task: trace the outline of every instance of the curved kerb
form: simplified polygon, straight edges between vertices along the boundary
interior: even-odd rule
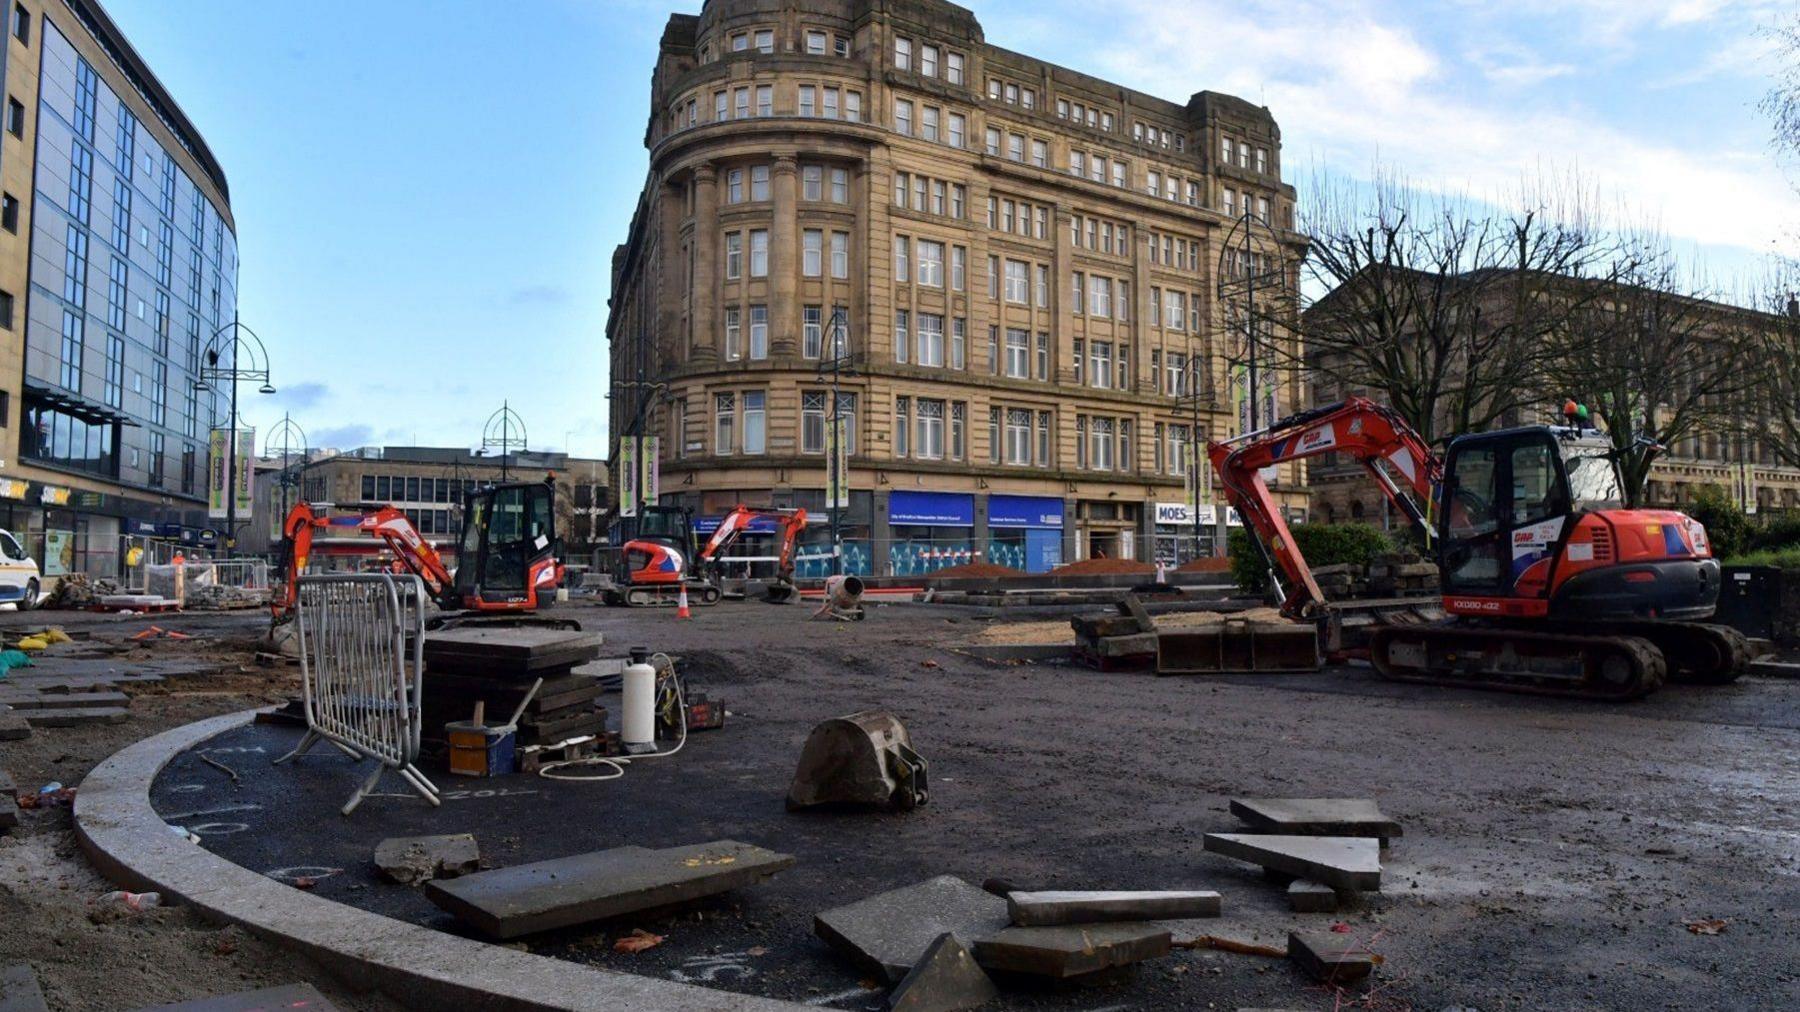
[[[92,769],[77,791],[74,812],[77,836],[87,855],[110,880],[136,890],[155,890],[194,906],[211,920],[238,924],[259,936],[304,953],[350,984],[385,992],[409,1007],[493,1010],[654,1010],[658,1012],[793,1012],[806,1006],[589,967],[451,935],[318,897],[235,864],[172,834],[152,807],[148,793],[156,776],[175,756],[201,742],[250,722],[257,711],[247,710],[185,725],[128,746]]]

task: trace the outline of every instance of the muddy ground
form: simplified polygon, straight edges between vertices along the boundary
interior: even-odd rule
[[[681,624],[667,612],[571,610],[619,648],[636,643],[681,654],[692,684],[729,704],[727,728],[695,736],[680,756],[640,764],[619,781],[573,785],[523,777],[483,783],[437,778],[450,793],[441,810],[404,797],[371,799],[349,820],[335,813],[357,778],[347,761],[326,755],[271,770],[263,758],[291,744],[295,731],[259,726],[213,742],[213,755],[242,773],[241,789],[191,755],[178,759],[155,785],[160,810],[204,829],[205,845],[260,872],[317,868],[320,895],[457,931],[411,888],[377,883],[367,862],[376,841],[396,833],[473,831],[496,866],[623,844],[661,846],[732,837],[796,854],[798,866],[759,887],[692,910],[531,940],[532,950],[619,969],[847,1009],[878,1008],[882,999],[810,934],[816,911],[940,873],[1060,887],[1210,886],[1226,894],[1224,919],[1173,924],[1177,937],[1204,932],[1279,944],[1289,926],[1333,924],[1331,916],[1289,914],[1282,894],[1251,868],[1201,852],[1202,833],[1234,828],[1225,806],[1231,795],[1371,795],[1407,827],[1387,858],[1384,893],[1339,919],[1386,958],[1371,992],[1331,995],[1275,959],[1181,951],[1111,988],[1011,993],[993,1008],[1118,1009],[1359,1006],[1390,1009],[1783,1008],[1800,1003],[1800,805],[1800,683],[1752,678],[1722,689],[1672,687],[1636,705],[1606,706],[1383,683],[1366,671],[1341,667],[1317,675],[1164,679],[1052,665],[991,666],[945,649],[980,629],[982,613],[949,607],[879,606],[863,624],[806,623],[807,608],[725,602]],[[351,1008],[381,1007],[380,999],[350,994],[301,960],[171,911],[93,924],[86,902],[106,889],[80,861],[62,809],[30,814],[19,840],[0,844],[0,951],[34,964],[58,1008],[119,1009],[235,988],[311,979]],[[138,694],[131,724],[91,730],[40,731],[26,742],[0,744],[0,761],[26,787],[52,778],[70,783],[116,747],[170,725],[262,702],[291,684],[290,673],[243,666],[255,615],[159,621],[214,631],[213,643],[139,648],[136,657],[190,661],[200,670]],[[801,741],[816,720],[873,705],[896,711],[931,764],[932,802],[910,815],[788,815],[781,803]],[[663,945],[634,957],[612,953],[610,940],[636,927],[667,936]],[[109,619],[98,623],[102,643],[148,623]],[[1722,935],[1691,934],[1685,921],[1724,918]]]
[[[132,914],[99,899],[116,888],[90,868],[76,843],[67,806],[22,812],[22,825],[0,836],[0,965],[30,963],[52,1009],[110,1012],[301,981],[313,982],[344,1008],[374,1011],[400,1008],[388,999],[347,990],[309,961],[248,936],[240,929],[209,925],[182,908],[160,908]],[[98,762],[135,740],[209,716],[260,705],[298,686],[298,674],[249,666],[254,617],[243,613],[146,618],[56,612],[0,613],[0,626],[10,628],[61,624],[83,640],[57,647],[39,659],[41,671],[154,671],[167,674],[167,682],[125,687],[134,698],[128,723],[84,728],[40,729],[26,740],[0,742],[0,768],[12,774],[22,794],[54,782],[75,785]],[[153,624],[194,634],[194,640],[133,644],[127,637]]]

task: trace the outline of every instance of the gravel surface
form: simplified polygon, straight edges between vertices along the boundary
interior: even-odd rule
[[[111,1012],[303,981],[313,983],[342,1008],[374,1012],[402,1007],[382,996],[356,993],[304,958],[253,938],[237,928],[207,924],[186,909],[165,906],[134,913],[100,898],[116,889],[89,866],[75,839],[68,806],[23,811],[21,826],[0,835],[0,964],[30,963],[52,1009]],[[92,637],[51,648],[29,672],[118,671],[165,673],[167,682],[123,687],[134,698],[128,723],[79,728],[38,729],[27,740],[0,742],[0,767],[12,774],[23,794],[53,781],[76,786],[94,765],[131,742],[205,717],[261,705],[298,684],[297,673],[248,667],[250,637],[267,619],[250,613],[145,617],[56,612],[0,613],[0,628],[57,626]],[[152,624],[193,633],[196,640],[135,643],[126,638]]]
[[[1225,918],[1172,924],[1177,938],[1206,933],[1281,945],[1290,927],[1342,924],[1385,958],[1368,988],[1337,996],[1304,980],[1283,961],[1211,951],[1182,951],[1104,989],[1009,991],[993,1008],[1097,1009],[1279,1008],[1492,1009],[1786,1008],[1800,1002],[1800,972],[1793,955],[1800,908],[1800,682],[1752,679],[1719,689],[1673,686],[1638,704],[1604,705],[1386,683],[1355,667],[1305,675],[1168,678],[1049,665],[987,665],[944,649],[978,631],[992,613],[939,606],[876,606],[865,623],[806,622],[809,607],[724,602],[679,623],[668,610],[568,609],[619,650],[638,644],[680,655],[691,685],[728,703],[726,729],[694,736],[680,756],[637,763],[617,782],[570,784],[525,777],[463,782],[429,768],[447,794],[441,810],[404,796],[371,799],[348,820],[335,814],[360,774],[328,749],[288,767],[266,764],[298,738],[296,730],[256,725],[213,742],[208,753],[241,773],[241,789],[191,754],[176,759],[154,786],[159,810],[200,828],[206,847],[265,874],[315,880],[318,894],[453,931],[461,930],[410,887],[378,883],[369,856],[391,834],[474,832],[495,867],[624,844],[661,847],[727,837],[795,854],[799,865],[761,886],[697,908],[531,939],[531,950],[613,968],[848,1009],[879,1007],[882,998],[811,935],[815,912],[942,873],[1049,888],[1214,888],[1225,894]],[[1201,851],[1204,832],[1238,828],[1225,807],[1230,796],[1372,796],[1407,829],[1385,860],[1384,891],[1345,916],[1290,914],[1283,893],[1251,868]],[[802,741],[817,720],[873,706],[894,710],[931,766],[931,804],[910,814],[786,814],[781,803]],[[664,944],[634,956],[613,953],[610,942],[637,927],[666,936]],[[1691,934],[1685,921],[1724,918],[1723,934]]]

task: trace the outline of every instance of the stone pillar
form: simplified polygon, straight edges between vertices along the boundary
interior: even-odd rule
[[[682,186],[665,180],[661,186],[658,215],[659,234],[657,256],[656,310],[651,329],[643,346],[644,358],[642,363],[646,380],[655,381],[663,364],[673,358],[675,349],[686,342],[679,328],[687,263],[680,236],[684,191]],[[635,410],[635,393],[630,400]]]
[[[797,207],[798,168],[794,155],[776,156],[772,177],[773,217],[771,229],[772,252],[770,270],[771,356],[776,357],[796,355],[798,351],[799,311],[799,272]]]
[[[722,274],[718,260],[723,239],[718,227],[717,202],[717,168],[708,161],[696,167],[694,173],[696,190],[692,237],[695,247],[695,275],[690,307],[691,326],[689,360],[696,363],[713,364],[718,358],[717,342],[721,327],[717,320],[716,297]]]
[[[889,576],[890,558],[891,526],[889,520],[889,490],[878,487],[872,492],[871,541],[871,574],[877,576]]]
[[[971,547],[974,552],[979,553],[978,561],[987,562],[994,561],[987,556],[990,538],[989,513],[989,504],[990,494],[977,493],[974,497],[972,518]]]

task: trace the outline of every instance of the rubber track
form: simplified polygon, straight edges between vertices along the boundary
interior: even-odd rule
[[[1661,687],[1668,673],[1664,654],[1649,641],[1637,636],[1603,636],[1532,632],[1513,629],[1444,623],[1377,629],[1370,643],[1370,657],[1378,673],[1388,680],[1612,702],[1621,702],[1643,697]],[[1626,653],[1633,659],[1637,676],[1624,690],[1610,689],[1595,683],[1592,678],[1572,684],[1536,681],[1532,675],[1498,672],[1488,676],[1436,675],[1392,670],[1385,661],[1390,640],[1403,637],[1409,641],[1434,640],[1433,647],[1441,648],[1459,643],[1482,648],[1496,643],[1529,641],[1566,645],[1573,651],[1586,652],[1601,647]]]

